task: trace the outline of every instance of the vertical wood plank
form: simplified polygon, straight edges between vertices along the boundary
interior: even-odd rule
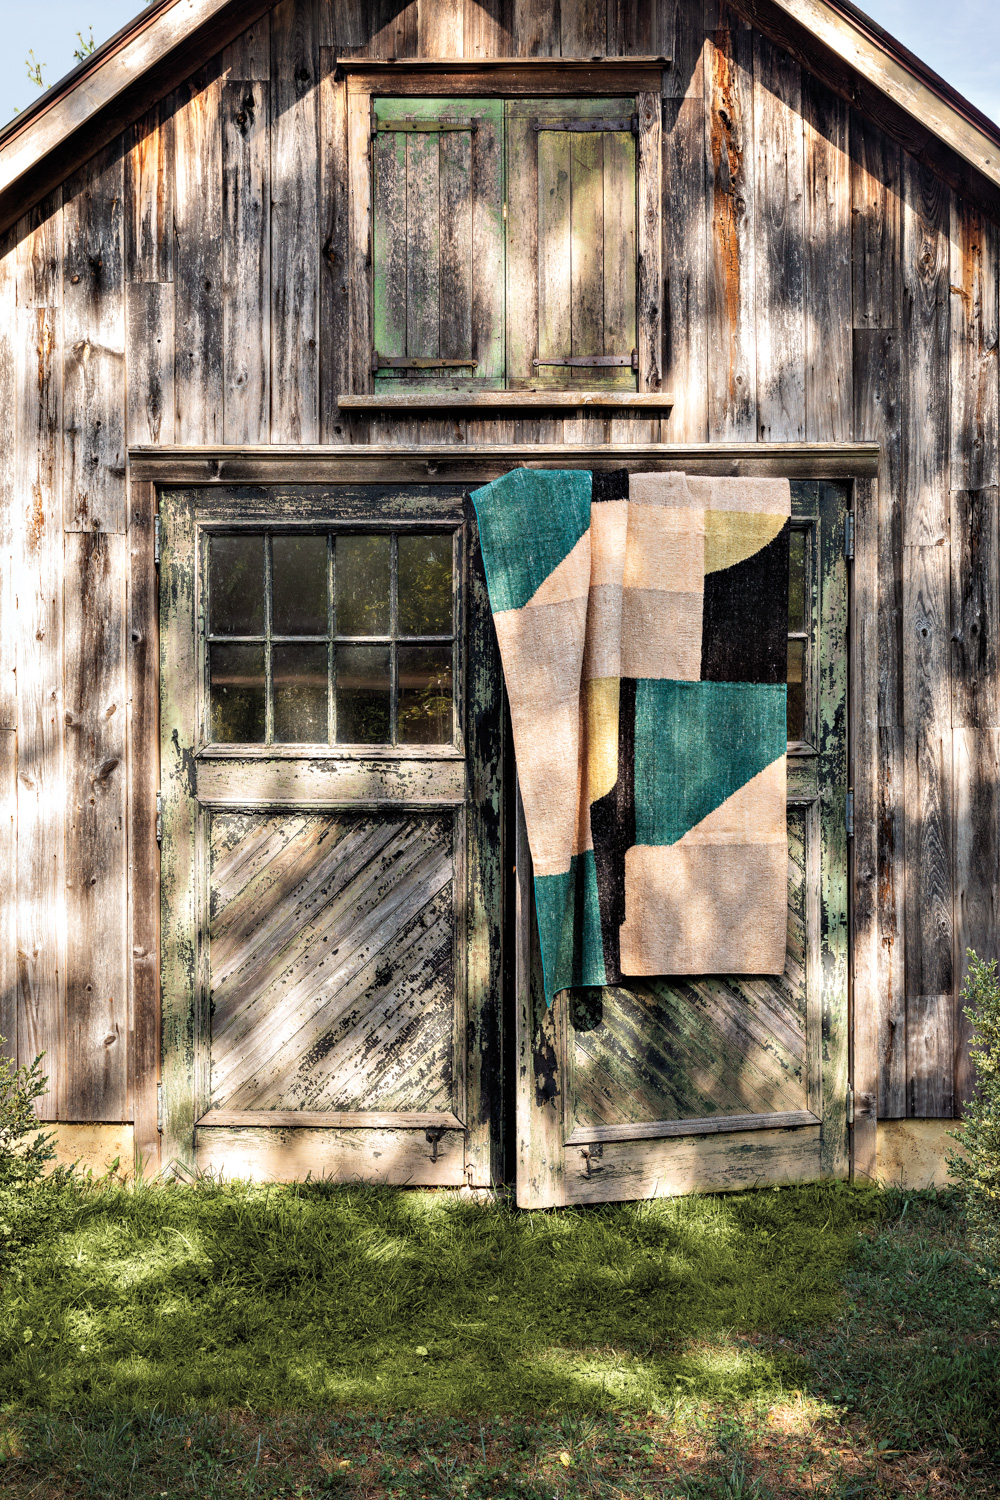
[[[190,444],[221,442],[223,430],[224,400],[222,344],[222,250],[219,230],[222,220],[221,86],[216,74],[203,72],[192,77],[178,93],[174,115],[175,179],[175,441]]]
[[[16,914],[17,910],[17,738],[15,730],[3,729],[0,733],[0,1055],[17,1064],[18,1003]]]
[[[440,312],[439,346],[441,357],[468,357],[473,348],[473,241],[472,152],[475,133],[450,132],[443,135],[440,144],[439,185]]]
[[[126,438],[129,445],[166,444],[173,441],[175,417],[174,370],[174,289],[171,283],[138,282],[126,285],[126,346],[127,392]]]
[[[320,46],[327,45],[337,56],[348,57],[368,55],[372,23],[372,7],[364,0],[343,0],[336,7],[329,7],[326,29],[328,33],[325,42],[321,37]]]
[[[755,281],[757,376],[757,432],[761,441],[801,441],[805,435],[805,324],[803,295],[804,183],[800,65],[759,32],[754,32],[754,148],[753,163],[757,227]]]
[[[656,55],[662,50],[658,38],[660,11],[671,7],[658,5],[658,0],[606,0],[606,25],[607,29],[606,50],[609,57],[645,56]],[[672,8],[679,11],[697,12],[698,6],[677,5]],[[698,19],[700,30],[701,18],[699,14]]]
[[[902,290],[902,335],[904,392],[902,438],[905,459],[903,502],[903,542],[905,547],[925,547],[948,543],[949,309],[949,192],[937,176],[905,154],[902,168],[903,222],[901,262]]]
[[[951,429],[951,486],[956,489],[977,490],[1000,483],[1000,435],[998,355],[1000,264],[1000,230],[978,211],[952,193],[950,241],[951,345],[950,351]]]
[[[440,206],[439,143],[436,134],[404,136],[406,157],[405,228],[406,274],[406,353],[418,357],[439,357],[441,298],[440,275]],[[386,293],[392,295],[391,282]]]
[[[636,310],[636,336],[639,362],[638,387],[639,391],[659,391],[662,387],[663,314],[663,276],[661,215],[662,195],[662,154],[661,101],[657,93],[639,93],[636,100],[639,127],[636,218],[637,230],[637,257],[634,299]],[[626,276],[622,303],[627,307],[632,289],[631,280]],[[631,171],[631,153],[626,155],[626,167]],[[623,333],[632,319],[623,319]],[[630,244],[625,240],[625,255],[629,254]],[[609,330],[609,336],[618,337],[614,330]],[[613,217],[608,208],[605,219]],[[617,344],[608,351],[617,352]]]
[[[63,256],[62,191],[61,186],[46,197],[18,222],[16,233],[16,294],[18,307],[60,307],[62,303]]]
[[[64,184],[63,398],[64,430],[63,526],[68,530],[125,532],[125,327],[122,205],[124,188],[123,159],[118,145],[110,146]]]
[[[954,1107],[953,1065],[953,1000],[951,992],[940,995],[909,995],[907,1005],[907,1048],[909,1083],[909,1115],[916,1118],[952,1118]]]
[[[952,722],[955,727],[997,727],[1000,723],[1000,563],[998,552],[998,489],[994,487],[979,490],[953,489],[951,493],[951,646],[951,690]]]
[[[852,110],[850,117],[853,301],[855,328],[882,328],[898,326],[899,264],[901,225],[900,148],[864,115]]]
[[[16,675],[16,616],[14,606],[13,556],[15,521],[15,467],[17,444],[17,383],[18,314],[16,300],[16,257],[14,236],[0,237],[0,412],[5,413],[4,439],[0,444],[0,730],[17,730]]]
[[[128,149],[125,156],[124,248],[125,260],[125,278],[127,282],[170,282],[173,278],[173,220],[174,216],[173,135],[173,116],[165,100],[155,105],[133,126],[127,136]]]
[[[543,206],[539,200],[539,152],[551,149],[561,133],[534,133],[525,114],[508,112],[508,158],[507,183],[508,205],[507,240],[507,370],[509,383],[522,386],[531,382],[533,374],[532,359],[541,352],[539,322],[539,282],[547,264],[539,238],[539,216]]]
[[[41,1119],[57,1119],[65,1082],[64,841],[64,794],[62,713],[62,590],[63,548],[60,443],[62,419],[58,315],[55,309],[27,308],[19,317],[16,488],[19,544],[16,573],[18,712],[17,863],[18,1057],[23,1063],[44,1052],[50,1090],[37,1107]]]
[[[948,548],[942,547],[907,548],[904,557],[904,672],[905,796],[907,1043],[911,1098],[926,1043],[910,1034],[914,996],[922,1008],[933,998],[951,994],[953,977],[951,714],[949,676],[950,641]]]
[[[604,56],[607,50],[607,33],[606,0],[560,0],[559,9],[560,52],[563,57],[585,57]]]
[[[848,144],[848,106],[833,93],[804,72],[802,86],[805,177],[803,278],[805,317],[805,440],[841,442],[850,440],[852,428],[852,319],[851,177]]]
[[[906,990],[906,822],[903,729],[897,724],[879,725],[877,748],[877,850],[878,1000],[879,1118],[901,1118],[907,1115]]]
[[[996,728],[954,728],[956,989],[961,987],[967,977],[969,948],[985,961],[1000,958],[1000,733]],[[969,1052],[972,1029],[960,1001],[956,1007],[954,1026],[954,1082],[956,1113],[974,1095],[976,1082]]]
[[[130,1088],[137,1160],[148,1173],[157,1171],[160,1163],[156,1092],[159,1067],[159,852],[156,840],[156,793],[159,783],[158,597],[153,545],[155,494],[152,484],[132,485],[129,539],[131,559],[128,602],[129,622],[127,660],[130,713],[128,745],[129,829],[129,915],[131,942],[129,1037]]]
[[[469,58],[513,56],[513,45],[511,37],[511,18],[512,0],[465,0],[463,25],[464,55]]]
[[[561,43],[560,28],[561,0],[555,0],[549,5],[539,5],[536,0],[512,0],[512,17],[511,28],[514,56],[559,56]]]
[[[665,87],[669,94],[663,104],[663,168],[662,213],[664,295],[664,351],[663,387],[673,394],[674,404],[661,435],[677,442],[703,442],[708,440],[707,378],[708,346],[708,263],[705,117],[705,58],[707,49],[697,7],[677,6],[678,25],[674,28],[674,63],[665,75]]]
[[[305,0],[282,0],[271,12],[272,114],[271,139],[271,441],[289,443],[317,443],[319,435],[319,266],[321,239],[318,194],[319,171],[318,104],[319,57],[311,5]]]
[[[334,49],[321,49],[320,120],[320,206],[325,232],[321,262],[319,335],[320,371],[320,442],[333,444],[351,441],[357,428],[339,407],[339,394],[350,391],[350,306],[349,289],[350,213],[346,81],[334,82],[336,59]]]
[[[270,398],[269,379],[271,340],[270,316],[269,85],[258,81],[231,81],[222,87],[223,313],[224,412],[223,441],[228,444],[267,443],[270,432]]]
[[[223,77],[230,82],[249,82],[268,83],[270,79],[270,27],[267,13],[248,28],[223,50],[221,64]]]
[[[0,1038],[0,1054],[17,1064],[17,937],[16,933],[17,861],[17,696],[16,663],[17,619],[13,568],[14,534],[17,511],[16,460],[18,433],[17,379],[18,315],[16,300],[16,242],[13,231],[0,238],[0,411],[6,412],[5,439],[0,445]]]
[[[851,626],[853,671],[851,680],[852,764],[851,774],[854,791],[853,890],[853,964],[852,1079],[855,1097],[852,1148],[852,1176],[874,1179],[876,1173],[879,1066],[878,793],[878,673],[877,666],[878,522],[877,486],[870,481],[855,483],[853,501],[856,520]]]
[[[753,440],[757,437],[755,319],[755,230],[753,112],[753,31],[728,12],[710,32],[706,76],[706,167],[708,198],[708,437],[712,441]]]
[[[124,536],[70,533],[65,538],[64,609],[64,661],[66,825],[66,1039],[68,1067],[61,1116],[76,1121],[128,1119],[128,999],[126,945],[126,792],[125,583],[127,550]]]
[[[367,53],[370,57],[381,60],[418,56],[418,0],[371,0],[366,7],[366,25],[369,37]]]
[[[418,0],[417,11],[417,55],[421,57],[458,58],[464,56],[464,36],[465,0]]]

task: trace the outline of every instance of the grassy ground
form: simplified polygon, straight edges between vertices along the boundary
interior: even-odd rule
[[[110,1184],[67,1194],[60,1225],[0,1287],[0,1491],[6,1498],[316,1496],[476,1500],[481,1497],[674,1496],[694,1500],[786,1497],[1000,1495],[1000,1302],[986,1291],[966,1256],[962,1218],[954,1196],[884,1194],[832,1185],[544,1214],[518,1214],[505,1205],[361,1188],[138,1187]]]

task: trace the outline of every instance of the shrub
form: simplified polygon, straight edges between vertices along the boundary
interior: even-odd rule
[[[48,1079],[41,1072],[41,1057],[37,1057],[32,1064],[16,1068],[0,1051],[0,1265],[11,1258],[16,1251],[37,1236],[46,1215],[42,1194],[46,1167],[54,1160],[53,1135],[37,1129],[38,1122],[33,1107],[35,1101],[46,1093]],[[53,1185],[61,1186],[67,1174],[57,1173]],[[0,1036],[0,1050],[5,1039]]]
[[[969,949],[969,970],[961,995],[968,1002],[964,1011],[975,1027],[971,1052],[977,1080],[977,1095],[964,1106],[964,1131],[953,1135],[965,1145],[966,1157],[948,1153],[949,1169],[964,1191],[972,1247],[980,1262],[979,1268],[992,1287],[1000,1288],[1000,984],[996,961],[982,961]]]

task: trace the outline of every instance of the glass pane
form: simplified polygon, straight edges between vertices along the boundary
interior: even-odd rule
[[[335,563],[336,593],[336,631],[342,635],[388,635],[390,626],[389,600],[390,584],[390,540],[388,536],[341,536],[336,541]]]
[[[805,740],[805,701],[804,684],[805,642],[801,640],[789,640],[788,645],[787,690],[787,737],[789,741]]]
[[[433,635],[451,634],[453,627],[452,536],[448,534],[433,536],[400,536],[398,542],[398,617],[400,634]]]
[[[264,635],[264,537],[243,535],[238,536],[214,536],[210,538],[209,588],[210,596],[210,632],[214,634]]]
[[[336,653],[337,735],[338,743],[388,743],[390,739],[390,660],[388,647],[338,646]]]
[[[327,539],[325,535],[275,535],[272,542],[272,632],[277,635],[326,635],[328,630],[327,559]]]
[[[398,738],[401,743],[436,744],[450,743],[453,736],[452,702],[453,698],[452,647],[404,647],[400,646],[398,653]]]
[[[302,646],[276,645],[272,647],[272,662],[274,705],[274,737],[276,743],[326,743],[328,739],[327,705],[328,697],[327,664],[327,648],[324,644]]]
[[[210,648],[210,737],[215,742],[259,743],[265,741],[266,723],[266,701],[264,677],[264,646],[260,645],[212,644]]]
[[[792,530],[789,539],[789,604],[788,629],[792,632],[800,632],[806,630],[805,617],[805,555],[806,533],[801,530]]]

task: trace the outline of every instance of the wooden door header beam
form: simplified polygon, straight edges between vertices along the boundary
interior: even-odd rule
[[[624,468],[632,471],[679,470],[707,475],[779,476],[794,479],[844,479],[876,477],[880,450],[876,443],[836,444],[748,444],[550,445],[422,446],[408,449],[384,445],[199,447],[135,447],[129,450],[131,478],[164,486],[187,486],[286,483],[437,483],[482,484],[515,468]]]

